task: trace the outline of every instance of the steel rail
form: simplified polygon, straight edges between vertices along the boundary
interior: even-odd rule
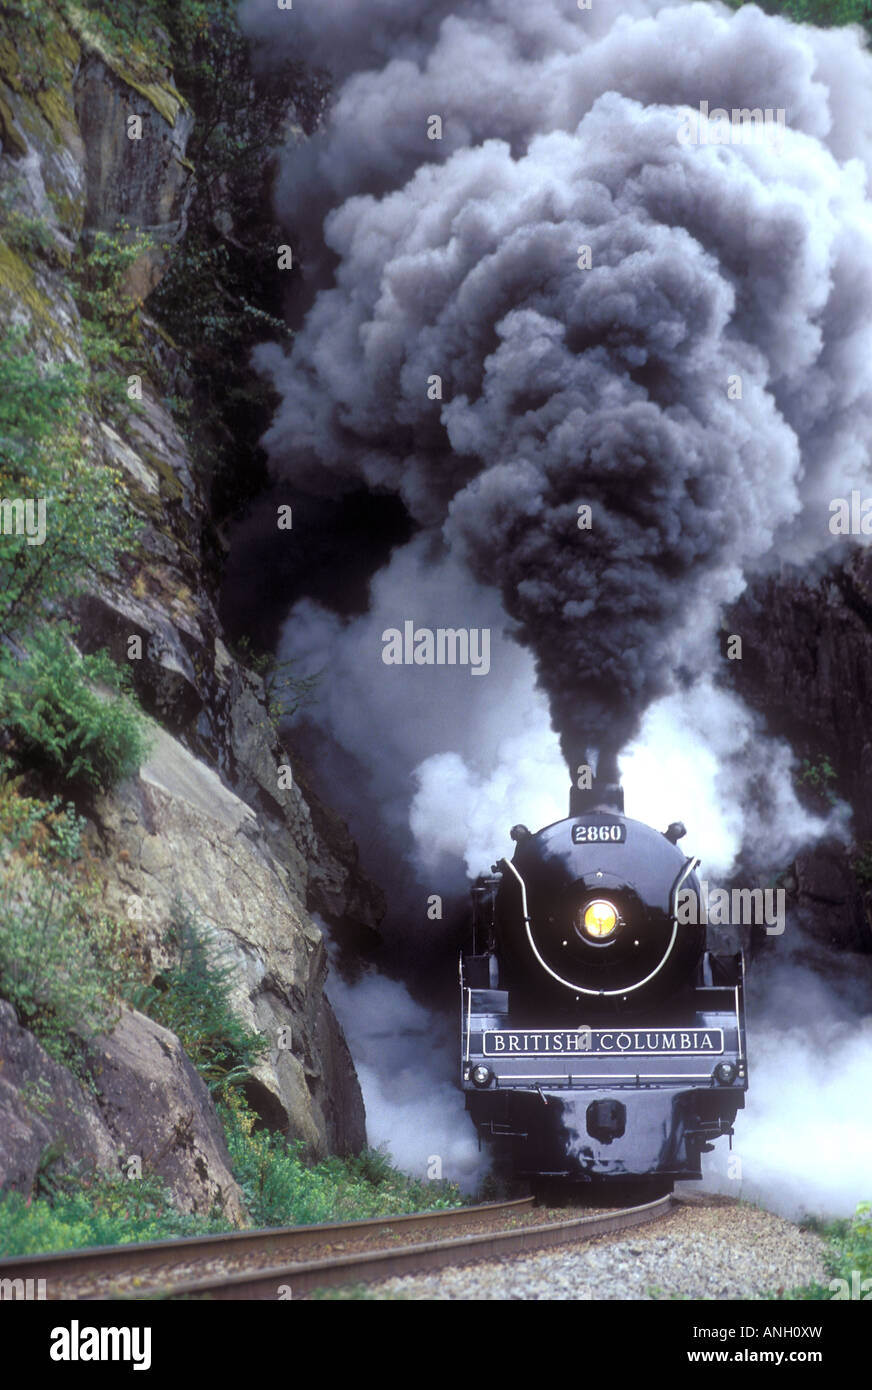
[[[669,1195],[648,1203],[617,1211],[534,1226],[514,1231],[497,1231],[386,1250],[361,1251],[356,1254],[259,1269],[144,1289],[132,1293],[101,1295],[129,1299],[293,1300],[319,1289],[375,1282],[483,1260],[495,1259],[585,1241],[664,1218],[675,1208],[674,1198]]]
[[[51,1281],[62,1282],[72,1277],[138,1273],[171,1263],[186,1264],[196,1260],[244,1256],[251,1252],[280,1259],[318,1245],[382,1231],[414,1231],[434,1225],[439,1229],[449,1229],[480,1216],[510,1215],[532,1207],[535,1198],[530,1196],[510,1201],[352,1221],[289,1227],[274,1227],[148,1242],[76,1249],[70,1251],[14,1257],[0,1260],[0,1279],[45,1279],[49,1299]]]

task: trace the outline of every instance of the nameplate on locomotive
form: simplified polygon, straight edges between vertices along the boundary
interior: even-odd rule
[[[483,1032],[483,1052],[485,1056],[521,1056],[623,1055],[632,1056],[666,1054],[670,1056],[716,1055],[724,1052],[723,1029],[702,1028],[690,1029],[580,1029],[574,1030],[507,1030],[487,1031]]]

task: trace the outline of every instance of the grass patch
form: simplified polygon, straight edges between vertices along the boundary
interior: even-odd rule
[[[17,1192],[0,1193],[0,1257],[5,1258],[101,1245],[123,1244],[218,1232],[228,1228],[222,1217],[179,1213],[164,1182],[151,1176],[132,1181],[120,1176],[67,1179],[50,1195],[28,1198]]]
[[[825,1284],[816,1282],[786,1290],[770,1291],[764,1297],[779,1301],[836,1301],[868,1298],[872,1291],[872,1203],[864,1202],[859,1204],[851,1220],[826,1221],[819,1218],[807,1217],[800,1223],[801,1229],[812,1231],[830,1240],[823,1261],[827,1272],[832,1278]]]
[[[463,1205],[457,1188],[447,1183],[423,1183],[397,1171],[382,1152],[372,1150],[348,1159],[332,1157],[310,1166],[301,1159],[302,1145],[255,1126],[257,1118],[236,1089],[219,1106],[236,1176],[244,1193],[251,1226],[298,1225],[386,1216]],[[167,1187],[155,1176],[132,1180],[119,1176],[64,1177],[31,1198],[15,1192],[0,1194],[0,1258],[90,1246],[172,1238],[235,1229],[219,1214],[199,1216],[178,1212]],[[326,1297],[355,1297],[360,1295],[328,1291]]]
[[[383,1152],[371,1150],[350,1158],[331,1157],[309,1166],[302,1160],[304,1145],[267,1130],[255,1128],[256,1116],[236,1092],[221,1111],[236,1178],[240,1182],[253,1223],[261,1226],[309,1224],[378,1217],[424,1210],[453,1208],[463,1205],[457,1186],[444,1182],[423,1182],[397,1171]]]

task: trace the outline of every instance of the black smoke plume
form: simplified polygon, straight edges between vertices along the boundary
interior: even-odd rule
[[[334,204],[322,236],[336,260],[334,285],[319,294],[289,358],[270,348],[260,355],[284,397],[268,441],[275,470],[312,491],[365,486],[399,494],[417,524],[436,531],[481,582],[498,585],[517,639],[530,647],[570,764],[626,744],[652,700],[719,665],[718,618],[752,573],[785,557],[810,560],[829,546],[827,500],[869,477],[872,228],[860,159],[869,157],[871,66],[857,31],[822,33],[765,16],[751,6],[734,15],[718,6],[596,5],[587,13],[571,3],[380,4],[369,8],[365,35],[358,5],[320,0],[316,17],[249,2],[244,11],[253,32],[268,24],[325,61],[331,50],[345,78],[323,135],[285,158],[281,208],[290,225],[300,223],[307,190]],[[683,144],[678,135],[700,104],[783,112],[768,137],[717,145]],[[426,138],[432,114],[441,115],[443,139]]]

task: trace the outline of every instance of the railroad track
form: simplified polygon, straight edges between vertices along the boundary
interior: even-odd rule
[[[251,1300],[299,1299],[318,1289],[360,1284],[477,1261],[505,1257],[591,1239],[665,1217],[674,1205],[670,1196],[634,1207],[558,1220],[537,1219],[532,1198],[368,1221],[261,1230],[145,1244],[94,1249],[0,1261],[0,1279],[45,1279],[47,1298],[95,1298]],[[525,1223],[505,1229],[507,1222]]]
[[[265,1228],[186,1238],[78,1249],[65,1252],[31,1255],[0,1260],[0,1279],[45,1280],[47,1298],[72,1296],[65,1291],[100,1281],[142,1279],[156,1274],[163,1280],[176,1268],[225,1260],[231,1264],[254,1259],[261,1265],[301,1259],[308,1252],[368,1241],[390,1242],[394,1233],[401,1232],[412,1237],[425,1230],[438,1229],[448,1233],[479,1217],[496,1220],[533,1209],[534,1198],[527,1197],[502,1203],[344,1222],[314,1224],[303,1226]]]

